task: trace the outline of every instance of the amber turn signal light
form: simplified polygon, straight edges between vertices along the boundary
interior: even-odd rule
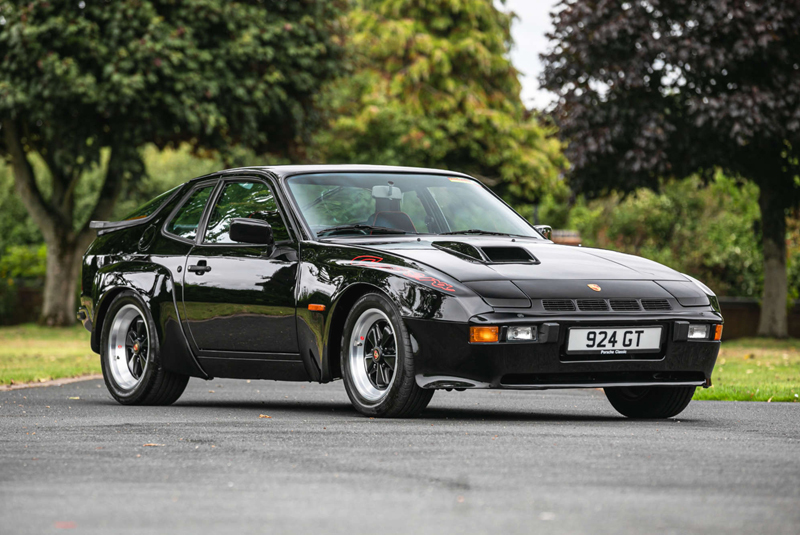
[[[499,338],[499,328],[496,326],[472,326],[470,329],[470,343],[487,343],[498,342]]]
[[[308,306],[308,310],[313,311],[317,311],[321,312],[325,310],[326,309],[325,305],[317,304],[309,304]]]
[[[714,339],[716,341],[720,341],[721,339],[722,334],[723,326],[722,324],[719,324],[715,326]]]

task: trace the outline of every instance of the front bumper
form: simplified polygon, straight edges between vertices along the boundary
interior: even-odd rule
[[[494,388],[517,389],[588,388],[615,386],[710,386],[711,375],[720,347],[720,341],[679,341],[681,324],[687,317],[608,318],[527,318],[517,321],[539,325],[540,342],[469,344],[469,324],[404,318],[411,337],[417,384],[423,388]],[[573,361],[565,352],[568,329],[575,326],[647,326],[656,324],[664,326],[664,337],[660,353],[607,357],[614,360],[593,360]],[[708,315],[694,321],[721,323],[721,317]]]

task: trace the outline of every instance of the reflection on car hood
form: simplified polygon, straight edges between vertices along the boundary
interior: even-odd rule
[[[408,237],[388,238],[384,237],[358,240],[358,245],[375,251],[403,257],[429,266],[462,282],[496,280],[671,280],[687,281],[686,277],[673,269],[643,258],[607,250],[561,245],[534,239],[483,236],[445,236],[439,237],[420,237],[420,241]],[[535,260],[515,262],[493,262],[469,256],[468,251],[473,248],[483,251],[485,247],[518,247],[526,250]],[[455,242],[466,245],[455,250],[441,246],[442,242]],[[353,240],[347,240],[348,245],[356,245]]]

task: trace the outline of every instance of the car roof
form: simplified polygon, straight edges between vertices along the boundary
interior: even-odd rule
[[[373,165],[349,164],[319,164],[315,165],[294,165],[260,166],[243,167],[223,170],[219,174],[232,174],[250,171],[267,171],[281,178],[285,178],[296,175],[315,173],[347,173],[372,172],[395,173],[436,174],[473,178],[468,175],[454,171],[439,169],[416,167]]]

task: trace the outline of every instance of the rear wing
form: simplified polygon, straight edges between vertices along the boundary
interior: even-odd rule
[[[98,236],[103,235],[110,232],[142,225],[149,221],[153,216],[134,220],[116,221],[91,221],[89,224],[89,228],[98,231]]]
[[[168,191],[152,201],[151,204],[159,199],[159,197],[163,197],[159,205],[149,215],[120,221],[90,221],[89,228],[98,231],[98,236],[110,232],[122,229],[130,228],[148,223],[152,220],[174,199],[184,190],[184,184],[171,189],[171,195]]]

